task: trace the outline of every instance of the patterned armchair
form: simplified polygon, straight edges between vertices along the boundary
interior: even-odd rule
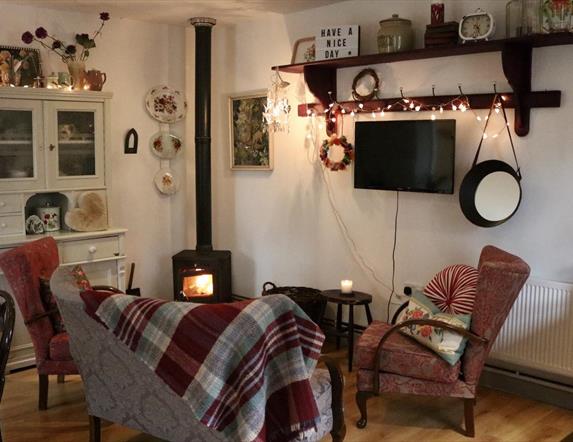
[[[3,395],[5,380],[5,372],[13,335],[15,320],[15,313],[14,302],[11,296],[6,292],[0,290],[0,361],[0,401]],[[0,442],[3,440],[1,430],[0,432]]]
[[[48,375],[58,375],[58,380],[62,381],[64,375],[79,373],[69,351],[68,333],[62,333],[56,334],[40,295],[40,278],[49,279],[59,264],[59,258],[57,245],[54,239],[49,236],[10,250],[0,256],[0,267],[11,287],[33,343],[39,377],[39,410],[47,410],[47,402],[49,379]]]
[[[176,394],[115,336],[100,325],[86,313],[77,288],[70,278],[68,270],[60,269],[53,274],[51,284],[70,336],[71,351],[78,364],[84,386],[90,423],[90,442],[100,442],[100,418],[126,426],[163,439],[175,442],[222,442],[226,440],[222,433],[208,428],[196,420],[184,400]],[[338,368],[329,361],[325,361],[328,370],[316,368],[310,382],[321,418],[317,433],[305,441],[318,441],[330,433],[334,442],[343,442],[345,435],[345,429],[342,401],[343,378]]]
[[[464,400],[466,436],[474,437],[474,407],[476,399],[476,388],[488,354],[513,304],[529,275],[529,266],[519,258],[492,246],[486,246],[482,251],[479,262],[477,288],[470,331],[436,321],[424,319],[408,320],[394,326],[376,321],[361,336],[357,348],[358,371],[356,400],[361,414],[357,426],[363,429],[367,424],[367,400],[382,393],[400,393],[433,396],[458,397]],[[412,339],[397,332],[405,326],[426,324],[458,332],[468,338],[468,343],[462,358],[452,366],[433,352]]]

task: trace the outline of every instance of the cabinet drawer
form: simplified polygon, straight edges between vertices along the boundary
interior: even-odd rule
[[[63,264],[76,262],[91,261],[119,256],[119,239],[116,237],[109,237],[107,238],[96,238],[88,240],[69,241],[60,243],[59,248],[60,257]]]
[[[20,212],[22,207],[21,203],[21,199],[20,195],[0,195],[0,214],[5,213],[9,213]]]
[[[24,230],[22,215],[11,215],[9,216],[0,216],[0,235],[6,235],[23,234]]]

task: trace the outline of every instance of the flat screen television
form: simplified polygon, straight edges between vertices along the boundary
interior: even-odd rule
[[[357,122],[355,126],[355,147],[354,188],[373,189],[452,194],[454,181],[455,139],[455,120],[410,120],[406,121],[391,121]]]

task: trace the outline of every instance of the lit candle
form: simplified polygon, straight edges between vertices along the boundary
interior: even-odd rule
[[[346,294],[350,294],[352,293],[353,285],[353,281],[351,280],[341,280],[340,285],[341,289],[341,293]]]

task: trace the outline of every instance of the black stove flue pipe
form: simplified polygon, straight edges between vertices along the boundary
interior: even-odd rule
[[[194,26],[196,38],[195,45],[195,147],[196,220],[197,240],[196,251],[201,252],[207,252],[212,251],[212,218],[211,195],[211,69],[211,29],[216,23],[216,19],[205,17],[196,17],[189,20],[190,24]]]

